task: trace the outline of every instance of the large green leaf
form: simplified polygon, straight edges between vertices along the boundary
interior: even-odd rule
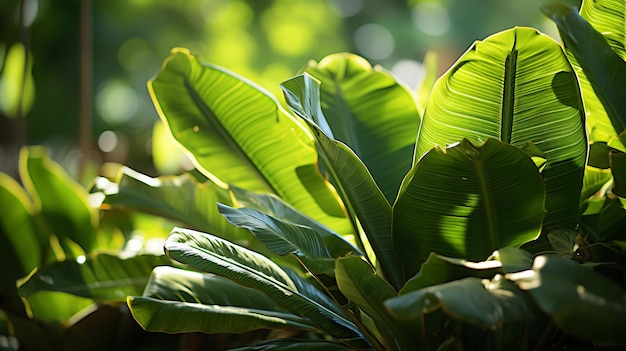
[[[220,214],[217,208],[217,202],[232,204],[229,191],[210,181],[202,183],[196,180],[189,174],[184,174],[180,176],[166,176],[154,178],[139,173],[125,166],[120,172],[116,181],[112,182],[104,178],[97,178],[92,192],[101,192],[106,196],[101,207],[106,210],[117,209],[139,211],[171,219],[194,229],[215,233],[222,237],[233,241],[250,239],[249,234],[230,225]]]
[[[309,227],[294,223],[286,222],[262,212],[248,208],[235,208],[221,204],[218,204],[221,213],[234,225],[249,230],[274,253],[282,256],[292,254],[296,256],[309,271],[316,274],[324,274],[330,276],[334,276],[335,259],[331,254],[322,238],[316,231]]]
[[[429,287],[396,297],[386,301],[385,305],[392,314],[401,319],[416,319],[427,313],[440,309],[450,316],[485,329],[497,327],[507,322],[524,321],[531,321],[535,316],[535,309],[532,300],[514,284],[500,276],[496,276],[492,281],[471,277]]]
[[[586,20],[599,32],[603,35],[610,46],[623,60],[626,60],[626,8],[622,0],[583,0],[580,10],[580,16]]]
[[[555,255],[547,255],[535,258],[532,269],[512,274],[506,277],[517,283],[521,289],[528,290],[543,310],[550,315],[555,323],[565,331],[581,338],[603,343],[612,342],[625,342],[626,318],[626,290],[604,276],[574,261]]]
[[[360,344],[365,343],[360,332],[340,307],[330,308],[333,302],[325,301],[321,303],[312,299],[308,296],[300,293],[296,285],[286,272],[268,258],[259,254],[211,235],[184,229],[174,229],[170,237],[166,240],[165,247],[167,254],[174,259],[197,269],[222,276],[242,285],[261,291],[276,303],[293,313],[309,319],[319,328],[338,338],[355,342]]]
[[[386,348],[390,350],[397,349],[402,350],[411,348],[420,343],[419,334],[413,332],[413,326],[392,318],[385,309],[383,304],[385,300],[395,297],[396,293],[394,288],[374,271],[370,265],[359,257],[346,257],[337,259],[336,266],[336,278],[339,289],[350,301],[358,305],[360,309],[371,317],[379,328],[383,336],[385,336]]]
[[[216,333],[240,333],[263,328],[289,328],[312,329],[308,322],[290,313],[273,312],[251,308],[245,308],[229,306],[206,305],[200,304],[156,299],[147,297],[129,296],[127,302],[130,307],[134,317],[143,328],[150,331],[158,331],[172,333],[193,332]]]
[[[89,205],[87,192],[80,184],[75,181],[56,163],[49,159],[45,147],[30,147],[22,150],[20,157],[20,173],[25,188],[31,196],[37,210],[42,216],[53,233],[58,236],[66,254],[72,257],[78,253],[73,249],[72,242],[79,245],[84,252],[88,253],[95,249],[97,245],[95,234],[95,229],[98,223],[97,211]]]
[[[155,268],[142,297],[135,296],[128,299],[128,304],[135,318],[143,328],[153,331],[180,332],[202,331],[208,333],[230,332],[228,333],[242,332],[262,328],[296,328],[311,329],[312,327],[307,320],[278,308],[274,302],[261,292],[235,283],[225,278],[211,274],[182,270],[171,267],[163,266]]]
[[[37,230],[33,206],[26,193],[15,180],[6,174],[0,173],[0,216],[0,281],[1,309],[25,316],[25,312],[20,298],[17,292],[16,281],[20,278],[25,277],[43,261],[47,245],[47,239],[41,231]]]
[[[396,196],[403,177],[410,168],[415,140],[420,121],[420,114],[417,107],[417,98],[409,89],[399,82],[388,72],[378,66],[373,67],[364,59],[353,54],[343,53],[327,56],[319,62],[310,61],[304,71],[321,82],[321,109],[332,135],[324,130],[329,136],[348,145],[368,168],[376,182],[389,202],[393,202]],[[321,127],[320,121],[315,120]]]
[[[407,177],[403,186],[403,191],[394,206],[393,226],[395,248],[402,261],[406,278],[414,275],[431,252],[447,256],[476,261],[486,258],[494,251],[505,246],[519,246],[537,238],[540,232],[545,211],[543,205],[545,195],[541,176],[532,160],[522,151],[513,146],[490,138],[482,146],[476,146],[465,139],[458,145],[445,149],[437,147],[423,156]]]
[[[231,186],[230,189],[235,199],[235,207],[246,207],[257,210],[287,222],[294,223],[311,228],[322,237],[326,246],[333,257],[344,256],[351,253],[364,254],[349,241],[350,236],[346,235],[342,236],[320,223],[312,219],[303,213],[294,208],[275,195],[266,193],[262,194],[250,192],[243,189]]]
[[[391,233],[391,208],[377,184],[372,177],[368,169],[353,151],[343,143],[326,135],[322,128],[310,121],[317,119],[313,116],[320,114],[319,99],[319,83],[308,75],[304,74],[293,78],[282,84],[288,104],[307,121],[316,139],[316,146],[326,168],[335,182],[338,190],[342,197],[352,219],[361,226],[374,253],[386,277],[395,289],[399,289],[403,282],[397,255],[393,248]]]
[[[583,121],[584,113],[575,74],[560,46],[547,36],[529,28],[515,28],[494,35],[473,44],[454,66],[437,81],[425,110],[416,148],[415,163],[433,147],[449,145],[466,138],[475,143],[494,138],[521,148],[530,141],[546,155],[547,163],[542,173],[545,181],[547,214],[545,224],[575,223],[578,215],[578,203],[587,149],[587,145]]]
[[[109,302],[123,302],[128,295],[138,295],[142,293],[152,269],[158,265],[168,264],[171,260],[163,255],[140,255],[126,258],[100,253],[83,257],[85,261],[69,260],[50,264],[40,268],[24,282],[20,283],[19,290],[21,295],[28,297],[42,291],[53,291],[64,292],[78,296]]]
[[[315,166],[317,159],[312,137],[302,122],[285,112],[274,98],[257,86],[218,67],[201,63],[198,57],[191,55],[186,49],[174,49],[171,56],[167,59],[160,74],[148,84],[153,101],[161,118],[174,138],[192,155],[199,170],[216,183],[225,182],[251,191],[274,192],[298,209],[341,233],[351,233],[352,229],[332,188],[321,176]],[[315,189],[314,195],[307,189]]]
[[[422,264],[418,273],[409,279],[399,292],[402,295],[431,286],[463,278],[470,277],[489,278],[494,276],[496,269],[501,268],[502,264],[498,261],[472,262],[464,259],[454,258],[444,256],[431,252],[426,261]]]
[[[593,141],[608,141],[608,138],[619,134],[626,129],[626,89],[622,83],[626,78],[626,65],[624,61],[625,9],[622,1],[608,0],[601,1],[584,1],[580,16],[575,9],[559,4],[542,5],[542,11],[556,23],[565,47],[571,55],[574,67],[578,68],[577,72],[581,83],[583,95],[589,114],[587,123],[589,127],[591,137]]]

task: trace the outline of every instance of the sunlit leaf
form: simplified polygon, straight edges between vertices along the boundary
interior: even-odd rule
[[[343,199],[353,220],[358,222],[363,229],[369,243],[386,277],[397,290],[401,287],[402,281],[399,262],[391,238],[391,208],[380,189],[370,174],[368,169],[352,150],[343,143],[330,137],[323,132],[322,128],[311,121],[319,109],[319,100],[314,100],[318,94],[319,84],[309,76],[305,74],[293,78],[283,83],[283,87],[288,102],[296,112],[304,114],[315,137],[318,151],[327,170],[336,183],[337,188]]]
[[[42,147],[31,147],[23,149],[20,158],[20,173],[25,188],[33,200],[35,206],[47,223],[51,231],[59,237],[67,255],[73,256],[79,254],[72,247],[71,243],[66,238],[79,245],[87,254],[96,248],[95,228],[99,222],[96,210],[89,205],[87,191],[67,174],[58,164],[48,158],[47,151]]]
[[[409,279],[399,292],[400,296],[407,293],[431,286],[463,278],[470,277],[489,278],[493,276],[502,265],[500,261],[473,262],[463,259],[447,257],[434,253],[430,253],[427,259],[421,266],[419,272]]]
[[[434,146],[446,146],[460,141],[464,138],[478,144],[489,138],[495,138],[520,148],[531,142],[544,153],[547,163],[542,173],[545,183],[547,216],[544,224],[575,223],[578,215],[578,201],[586,158],[587,146],[584,125],[584,112],[576,78],[571,66],[561,48],[555,41],[533,29],[520,27],[501,32],[473,44],[465,54],[437,81],[425,110],[416,148],[415,163]]]
[[[263,328],[288,328],[311,329],[307,321],[288,313],[273,312],[262,310],[229,306],[207,305],[194,303],[164,300],[137,296],[128,296],[128,303],[134,317],[143,328],[150,331],[158,331],[170,333],[195,332],[214,333],[240,333]]]
[[[154,178],[139,173],[129,168],[123,167],[115,183],[103,178],[96,179],[94,188],[91,192],[101,192],[106,196],[101,207],[105,209],[118,209],[139,211],[171,219],[191,228],[211,232],[231,240],[249,240],[250,236],[245,231],[237,229],[228,223],[220,214],[217,208],[217,202],[229,204],[233,203],[228,190],[210,181],[200,183],[189,174],[184,174],[180,176],[165,176]]]
[[[354,241],[353,236],[342,236],[320,223],[312,219],[305,214],[297,210],[278,197],[272,194],[262,194],[250,192],[243,189],[231,186],[230,189],[234,196],[236,207],[246,207],[258,210],[275,217],[283,221],[294,223],[309,227],[322,237],[327,248],[334,257],[344,256],[350,253],[364,254],[350,241]]]
[[[0,293],[3,297],[1,304],[2,308],[18,315],[26,315],[16,287],[16,280],[26,276],[43,261],[47,245],[45,236],[38,229],[35,223],[33,206],[26,193],[15,180],[6,174],[0,173],[0,213],[0,272]]]
[[[373,67],[364,59],[356,55],[343,53],[327,56],[319,62],[310,61],[304,71],[318,80],[321,84],[319,93],[321,110],[332,134],[328,134],[321,121],[314,119],[315,123],[331,137],[348,145],[365,164],[388,201],[392,203],[396,196],[403,177],[410,168],[415,140],[421,117],[417,107],[417,97],[407,87],[400,83],[388,72],[378,66]]]
[[[151,96],[161,118],[174,138],[191,154],[198,169],[216,183],[224,182],[252,191],[275,193],[300,210],[341,233],[351,233],[351,227],[332,188],[321,176],[315,166],[317,159],[312,137],[302,122],[285,112],[274,98],[259,87],[219,67],[202,63],[187,50],[181,48],[172,50],[172,55],[167,59],[160,74],[148,84]],[[315,194],[310,193],[307,189],[317,189]]]
[[[597,98],[601,103],[608,116],[609,124],[602,112],[590,111],[590,122],[592,136],[598,134],[597,140],[607,141],[607,137],[619,134],[626,129],[626,88],[623,83],[626,79],[626,62],[624,62],[624,36],[626,32],[623,25],[625,11],[622,1],[608,0],[597,4],[586,0],[580,12],[594,22],[595,27],[578,14],[577,10],[561,4],[542,5],[541,10],[556,23],[565,46],[572,54],[584,73],[581,80],[583,84],[588,81]],[[602,133],[595,133],[595,128],[600,129]],[[583,88],[589,90],[584,84]]]
[[[505,246],[517,247],[538,237],[545,213],[543,205],[544,201],[543,181],[533,161],[522,151],[513,146],[494,139],[488,139],[482,146],[476,146],[465,139],[457,146],[444,149],[436,148],[423,156],[405,180],[404,189],[394,207],[394,239],[395,247],[403,262],[405,276],[409,277],[416,273],[431,252],[446,256],[478,261],[485,259],[494,251]]]

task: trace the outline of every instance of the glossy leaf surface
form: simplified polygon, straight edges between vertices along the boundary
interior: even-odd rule
[[[315,120],[314,115],[319,114],[319,100],[314,100],[318,94],[319,84],[312,78],[305,74],[293,78],[283,83],[283,87],[288,103],[294,111],[303,115],[307,120],[315,138],[317,148],[327,170],[331,175],[353,221],[361,226],[378,260],[381,264],[381,268],[387,278],[395,288],[399,289],[402,283],[399,261],[393,246],[391,235],[391,207],[371,175],[368,168],[350,148],[340,141],[334,139],[325,133],[321,127],[310,121]]]
[[[464,139],[459,145],[445,149],[435,148],[424,156],[405,179],[404,190],[394,206],[394,220],[393,224],[395,248],[403,262],[405,276],[409,277],[415,274],[431,252],[446,256],[478,261],[485,259],[494,251],[505,246],[517,247],[538,237],[545,213],[543,181],[534,163],[523,151],[494,139],[488,139],[482,146],[476,146]]]
[[[536,257],[531,270],[511,274],[508,278],[515,281],[521,289],[528,290],[543,310],[550,315],[555,323],[565,331],[582,338],[599,342],[616,342],[625,340],[626,321],[623,317],[626,312],[626,290],[601,274],[595,272],[590,268],[571,260],[564,259],[556,255],[549,255]]]
[[[488,138],[494,138],[521,148],[531,141],[545,156],[548,162],[542,172],[545,182],[547,215],[545,224],[564,223],[575,223],[578,213],[577,202],[582,182],[583,170],[586,159],[587,145],[583,121],[584,113],[576,77],[562,49],[554,40],[530,28],[515,28],[494,35],[475,43],[436,83],[426,108],[416,147],[415,163],[435,145],[443,147],[461,141],[464,137],[475,143],[482,143]]]
[[[349,224],[334,193],[315,168],[317,157],[310,133],[302,123],[284,111],[273,97],[254,84],[218,67],[201,63],[198,57],[191,55],[186,49],[174,49],[171,56],[167,59],[160,74],[148,84],[154,104],[160,116],[173,136],[194,158],[196,166],[203,174],[216,183],[228,183],[253,191],[276,193],[295,207],[340,232],[350,233]],[[306,189],[316,189],[315,196]]]
[[[622,132],[626,126],[626,119],[623,112],[623,101],[626,91],[620,83],[626,75],[626,65],[624,61],[626,54],[624,49],[626,32],[624,25],[626,10],[622,1],[614,0],[588,1],[584,0],[582,4],[579,15],[575,9],[555,4],[542,6],[542,11],[557,24],[566,49],[579,78],[582,93],[588,115],[587,122],[591,142],[607,141],[612,137]]]
[[[318,63],[311,60],[304,71],[320,81],[320,104],[326,124],[333,134],[322,128],[328,135],[348,145],[365,164],[388,201],[392,203],[395,198],[402,179],[410,167],[414,144],[421,117],[417,107],[417,98],[407,87],[400,83],[388,72],[378,66],[373,67],[361,57],[351,54],[344,53],[327,56]],[[314,120],[321,128],[324,124],[318,120]]]
[[[242,285],[261,291],[276,303],[295,314],[307,317],[321,329],[341,339],[356,340],[362,339],[360,333],[354,324],[350,321],[339,306],[333,307],[334,303],[327,298],[317,301],[299,292],[297,286],[283,269],[264,256],[216,237],[194,231],[181,229],[175,229],[166,241],[165,246],[167,254],[174,259],[197,269],[222,276]]]
[[[152,331],[185,332],[201,331],[209,333],[230,332],[228,333],[242,332],[262,328],[295,328],[312,329],[311,325],[305,320],[283,310],[278,309],[275,303],[259,291],[242,286],[222,277],[211,274],[184,270],[165,266],[154,269],[142,297],[135,296],[127,299],[133,315],[144,328]]]
[[[42,291],[56,291],[97,300],[112,302],[123,302],[128,295],[141,295],[153,268],[159,265],[170,264],[170,259],[163,255],[158,256],[152,255],[140,255],[124,259],[116,256],[101,253],[88,256],[85,261],[80,263],[75,260],[71,260],[52,263],[41,268],[19,287],[19,291],[23,296],[27,297]]]
[[[219,203],[220,212],[234,225],[249,230],[274,253],[281,256],[293,254],[313,273],[334,276],[335,259],[331,254],[321,236],[312,228],[294,223],[285,222],[259,211],[247,208],[236,209]]]
[[[513,284],[500,276],[498,276],[491,281],[483,281],[478,278],[470,277],[435,286],[422,289],[388,300],[385,304],[392,314],[401,319],[415,319],[427,313],[440,309],[445,313],[450,316],[485,329],[498,326],[505,322],[520,321],[529,321],[534,318],[532,300]]]
[[[81,185],[74,180],[56,163],[50,160],[45,149],[41,147],[30,147],[22,150],[20,157],[20,173],[25,188],[33,200],[36,209],[44,219],[52,232],[58,236],[66,255],[72,257],[82,252],[74,250],[72,242],[78,244],[84,253],[88,253],[96,248],[95,228],[99,222],[96,210],[89,205],[87,192]]]

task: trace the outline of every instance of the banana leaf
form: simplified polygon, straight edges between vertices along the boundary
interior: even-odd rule
[[[282,83],[288,105],[308,123],[316,139],[316,146],[325,166],[343,199],[351,218],[363,228],[367,241],[374,253],[386,278],[391,282],[395,289],[399,289],[403,284],[398,257],[394,250],[391,235],[391,207],[366,166],[348,146],[326,134],[333,132],[318,125],[323,119],[319,105],[319,82],[305,73]]]
[[[207,333],[239,333],[257,329],[296,328],[309,330],[313,328],[307,320],[278,308],[275,303],[259,291],[239,285],[225,278],[211,274],[189,271],[166,266],[155,268],[142,296],[129,297],[128,304],[134,317],[143,328],[152,331],[163,331],[173,333],[200,331]]]
[[[366,60],[353,54],[344,53],[327,56],[319,62],[311,61],[303,71],[320,81],[319,102],[324,121],[314,120],[320,127],[327,125],[327,129],[322,128],[328,136],[344,143],[351,148],[367,167],[389,203],[394,201],[403,178],[411,166],[411,161],[415,140],[421,117],[417,107],[418,101],[414,93],[379,66],[372,67]]]
[[[314,296],[298,289],[298,285],[292,279],[283,269],[266,257],[242,247],[235,245],[217,237],[202,233],[178,228],[173,231],[166,241],[165,248],[168,255],[174,259],[180,262],[202,271],[222,276],[244,286],[255,289],[264,293],[277,304],[297,315],[307,318],[319,328],[342,340],[360,345],[368,345],[361,333],[341,308],[322,294]]]
[[[556,325],[565,331],[580,338],[602,343],[623,343],[626,339],[626,321],[623,317],[626,313],[626,290],[622,287],[601,274],[572,260],[565,259],[557,255],[543,255],[535,258],[532,269],[507,275],[508,279],[513,280],[522,290],[528,290],[542,310],[551,316]]]
[[[514,146],[490,138],[479,147],[465,139],[458,145],[444,149],[437,147],[423,156],[405,179],[404,189],[393,208],[393,232],[394,246],[402,261],[405,277],[412,277],[431,252],[446,256],[474,261],[483,260],[496,250],[506,246],[518,247],[537,238],[540,234],[545,213],[544,206],[545,195],[543,181],[534,163],[528,155]]]
[[[96,209],[90,206],[88,202],[88,193],[81,185],[74,180],[56,163],[48,157],[46,149],[42,147],[31,147],[22,149],[20,157],[20,174],[24,187],[31,197],[37,211],[46,222],[47,226],[52,233],[57,236],[65,254],[69,257],[75,257],[82,254],[92,252],[97,246],[95,232],[99,219]]]
[[[153,268],[159,265],[170,264],[170,259],[163,255],[139,255],[127,258],[122,257],[101,253],[86,256],[84,261],[68,260],[49,264],[40,268],[19,285],[19,293],[26,298],[42,291],[55,291],[106,302],[125,302],[127,295],[137,295],[141,294],[147,282]]]
[[[231,184],[251,191],[275,193],[299,210],[341,233],[353,233],[351,226],[334,191],[317,170],[317,157],[311,135],[304,124],[287,113],[273,97],[256,85],[221,68],[201,63],[198,57],[191,55],[189,51],[180,48],[173,50],[171,55],[165,62],[159,75],[148,83],[149,91],[158,113],[172,136],[192,156],[196,166],[203,174],[217,184]]]
[[[500,326],[505,323],[520,321],[529,322],[533,320],[537,314],[537,309],[530,297],[513,283],[499,275],[490,281],[470,277],[422,289],[387,300],[384,305],[393,315],[400,319],[407,320],[417,319],[426,314],[440,309],[449,316],[484,329],[493,328]]]
[[[475,143],[482,143],[488,138],[495,138],[520,148],[530,142],[545,154],[547,162],[542,172],[545,181],[547,214],[544,225],[574,224],[578,216],[578,203],[587,151],[583,106],[575,74],[560,46],[552,39],[531,28],[516,27],[496,34],[473,44],[463,56],[436,82],[426,107],[416,146],[415,164],[433,147],[450,145],[466,138]]]
[[[559,4],[545,4],[541,6],[542,11],[556,23],[570,60],[578,76],[587,114],[587,124],[591,142],[606,141],[622,132],[626,127],[626,117],[624,113],[624,102],[626,91],[622,83],[626,76],[626,53],[624,49],[626,32],[624,25],[626,10],[622,1],[618,0],[589,1],[585,0],[582,4],[579,15],[576,9]]]

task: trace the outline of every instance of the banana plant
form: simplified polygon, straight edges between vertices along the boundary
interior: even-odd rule
[[[616,47],[623,43],[624,6],[615,1],[584,1],[580,12],[557,5],[542,8],[559,25],[565,47],[534,28],[515,27],[474,43],[422,98],[387,71],[353,54],[335,54],[307,65],[299,74],[282,83],[284,102],[237,74],[204,62],[185,48],[174,49],[148,87],[156,110],[174,141],[193,158],[197,174],[152,178],[125,168],[117,181],[99,179],[92,192],[105,194],[102,210],[135,209],[178,222],[163,245],[166,255],[181,265],[155,268],[142,294],[128,295],[127,303],[137,323],[148,331],[172,333],[243,333],[266,329],[261,339],[236,350],[297,349],[368,350],[457,349],[538,349],[622,345],[626,342],[624,260],[624,216],[621,109],[623,86],[618,79],[626,66]],[[21,288],[23,294],[43,287],[28,280]],[[606,117],[590,117],[596,105],[602,107]],[[586,42],[599,50],[581,50]]]

